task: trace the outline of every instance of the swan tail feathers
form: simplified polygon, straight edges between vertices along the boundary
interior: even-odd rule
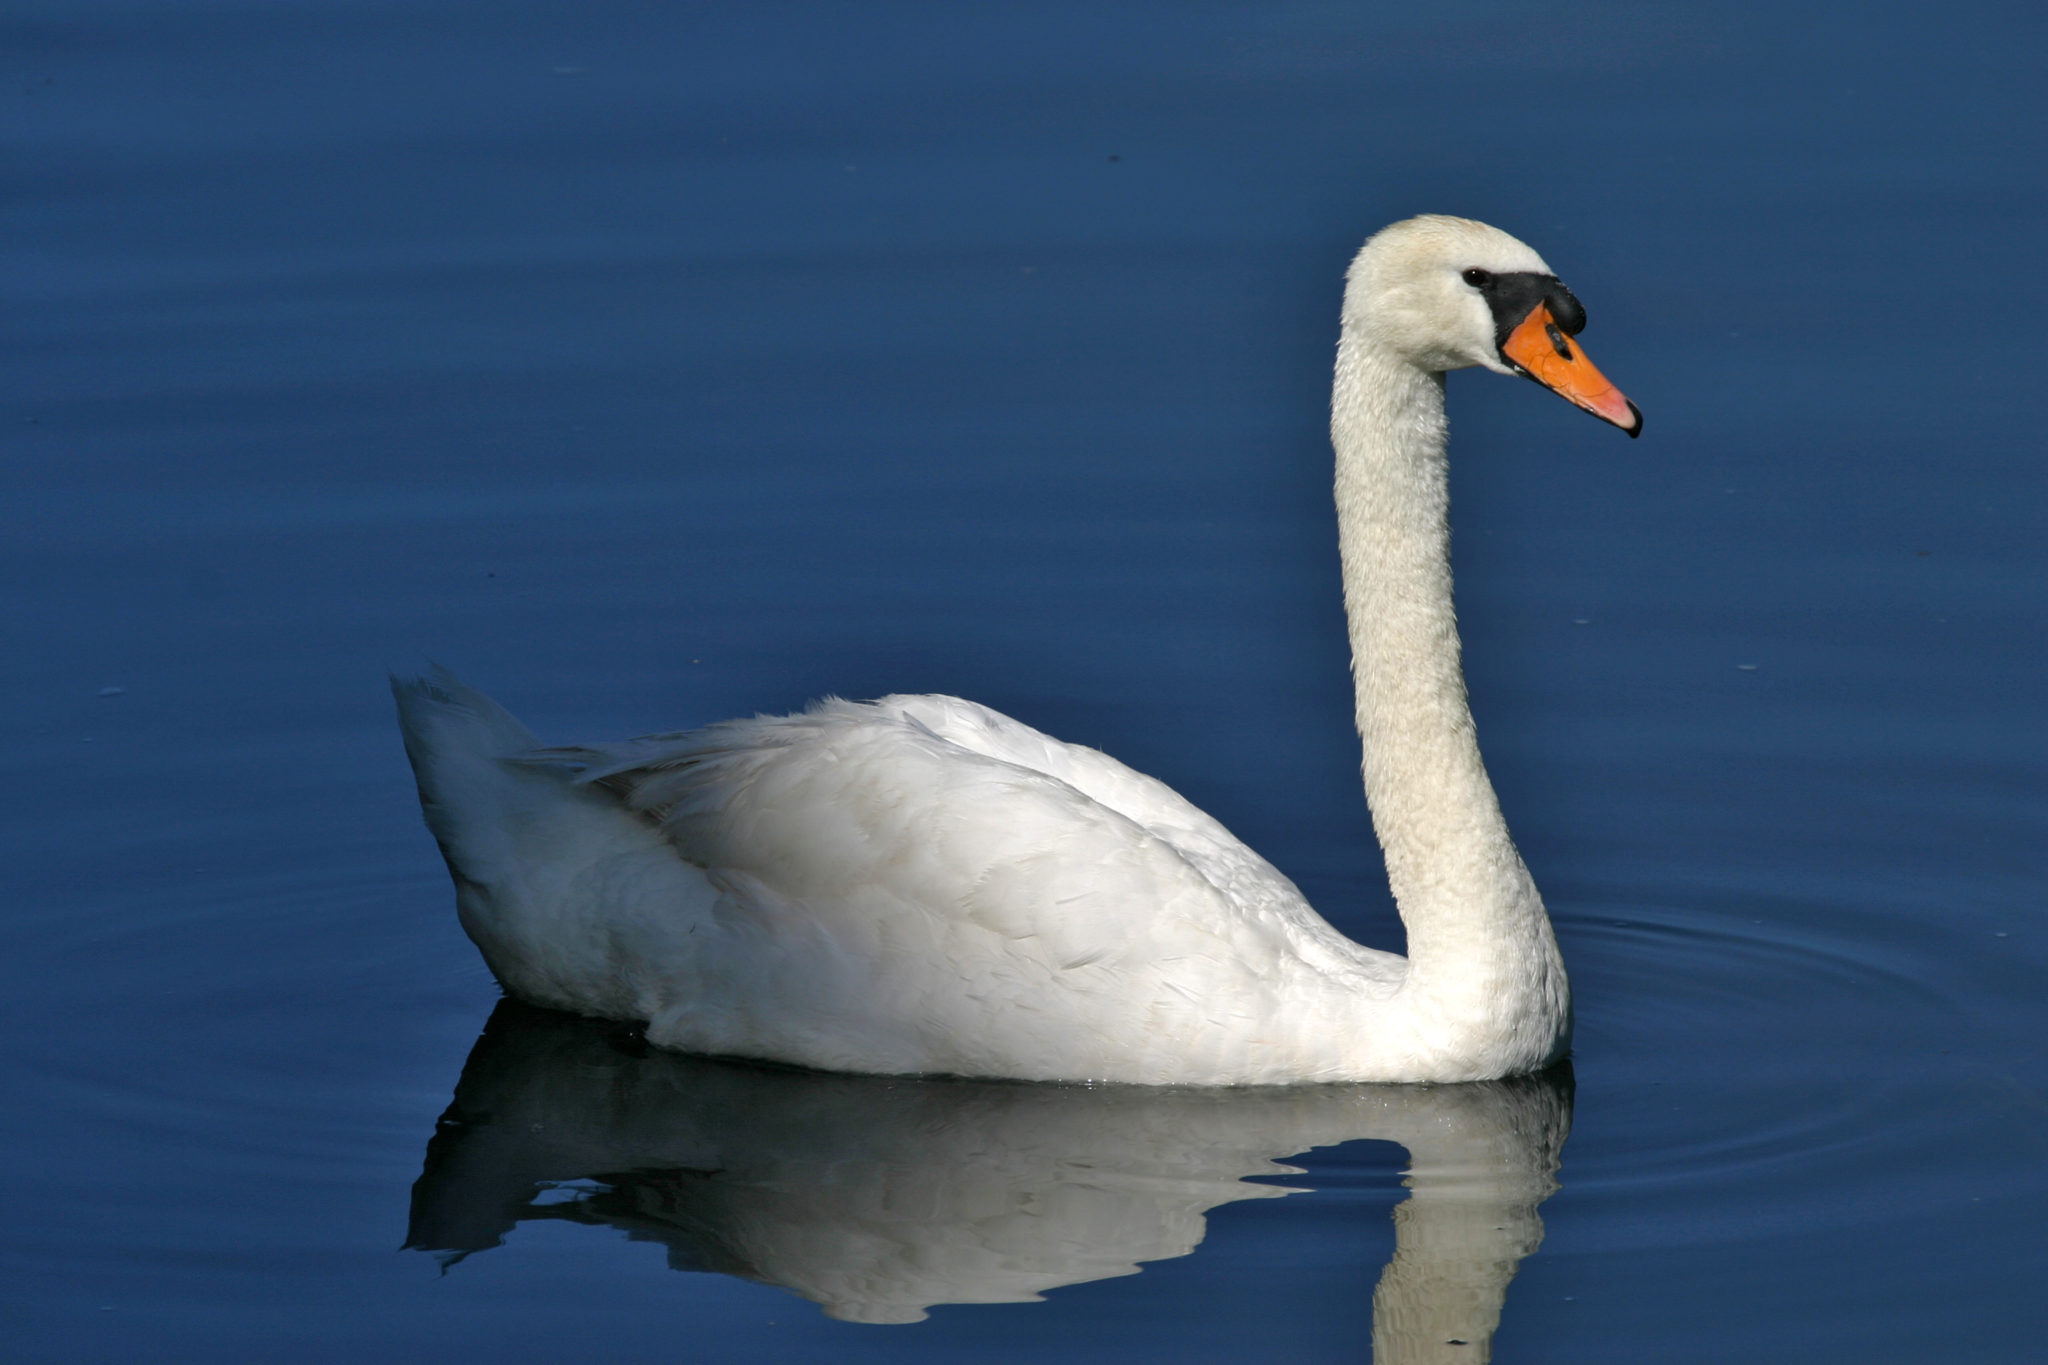
[[[499,703],[438,667],[425,676],[391,679],[400,726],[419,790],[423,813],[458,884],[498,885],[543,866],[553,868],[614,851],[620,843],[638,849],[653,831],[647,821],[627,810],[615,791],[595,781],[579,749],[544,749],[530,730]]]
[[[700,869],[683,861],[649,820],[627,809],[614,792],[579,783],[559,756],[543,762],[533,733],[493,700],[438,667],[426,676],[392,678],[400,726],[417,781],[423,812],[455,882],[460,919],[499,981],[515,995],[545,1005],[613,1018],[649,1018],[655,1003],[636,976],[636,965],[660,959],[660,945],[708,924],[715,893]],[[590,934],[592,924],[607,926],[604,934]]]
[[[504,707],[436,664],[426,675],[411,677],[392,676],[391,684],[406,752],[414,774],[425,819],[458,882],[473,881],[485,851],[477,845],[495,843],[488,830],[502,803],[505,759],[538,745],[535,736]]]
[[[489,738],[506,754],[537,747],[538,741],[524,724],[488,695],[464,683],[446,668],[434,663],[426,674],[409,678],[393,673],[390,681],[409,755],[418,769],[417,745],[433,745],[435,733],[454,725]]]

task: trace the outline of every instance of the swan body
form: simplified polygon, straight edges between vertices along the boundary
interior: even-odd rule
[[[1569,1049],[1567,978],[1539,895],[1510,839],[1479,756],[1464,688],[1449,576],[1443,371],[1471,365],[1528,376],[1634,434],[1641,418],[1570,343],[1584,312],[1532,249],[1473,221],[1429,216],[1395,224],[1367,242],[1349,272],[1332,405],[1340,540],[1368,800],[1408,939],[1407,957],[1358,946],[1320,919],[1286,877],[1162,783],[971,702],[944,696],[892,696],[603,745],[546,749],[507,711],[446,673],[393,683],[424,810],[456,880],[461,921],[507,992],[536,1004],[643,1024],[655,1045],[840,1071],[1205,1085],[1345,1080],[1411,1082],[1491,1079],[1537,1070]]]

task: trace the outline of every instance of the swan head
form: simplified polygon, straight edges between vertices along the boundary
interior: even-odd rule
[[[1473,367],[1527,377],[1633,436],[1641,434],[1641,412],[1591,364],[1573,339],[1587,321],[1584,308],[1535,251],[1509,234],[1474,220],[1428,214],[1395,223],[1369,238],[1349,268],[1343,308],[1344,331],[1431,373]]]

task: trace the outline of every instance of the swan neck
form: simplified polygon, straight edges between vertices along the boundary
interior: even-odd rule
[[[1421,368],[1348,329],[1340,346],[1332,411],[1340,542],[1366,795],[1408,941],[1410,989],[1471,994],[1476,1009],[1484,992],[1562,992],[1562,969],[1539,895],[1513,844],[1481,759],[1461,665],[1450,567],[1444,375]]]

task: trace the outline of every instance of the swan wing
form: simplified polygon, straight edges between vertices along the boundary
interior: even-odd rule
[[[949,695],[889,696],[875,706],[895,712],[966,751],[997,759],[1057,780],[1106,809],[1121,815],[1170,847],[1243,910],[1291,918],[1316,918],[1295,884],[1216,821],[1163,782],[1134,770],[1097,749],[1063,742],[990,708]]]
[[[762,717],[608,745],[533,751],[527,761],[573,767],[578,784],[607,788],[649,821],[720,890],[718,970],[691,983],[649,1027],[654,1040],[692,1049],[770,1055],[838,1069],[1149,1079],[1152,1063],[1184,1077],[1202,1053],[1259,1053],[1266,1021],[1304,1015],[1301,976],[1356,969],[1360,951],[1313,916],[1290,883],[1179,796],[1098,753],[1058,743],[998,713],[950,697],[893,698],[863,705],[830,699],[789,717]]]

